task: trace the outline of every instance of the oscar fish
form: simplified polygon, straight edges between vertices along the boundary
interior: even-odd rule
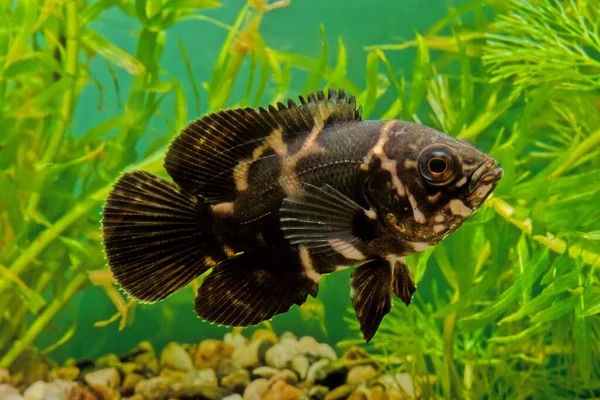
[[[103,239],[108,263],[118,284],[131,296],[145,303],[164,299],[209,270],[197,292],[193,308],[202,319],[221,325],[241,327],[258,324],[305,302],[308,295],[316,297],[321,276],[353,266],[350,281],[351,302],[365,340],[371,340],[385,315],[391,310],[394,295],[408,306],[416,289],[404,257],[425,250],[448,236],[476,211],[495,188],[503,173],[496,161],[466,141],[454,138],[427,126],[399,120],[363,120],[355,98],[342,90],[327,90],[266,107],[227,109],[203,116],[187,125],[171,142],[163,162],[171,181],[141,170],[124,173],[113,186],[102,212]]]

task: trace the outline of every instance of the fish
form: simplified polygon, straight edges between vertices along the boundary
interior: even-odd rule
[[[364,120],[356,98],[342,89],[328,89],[262,107],[231,108],[204,115],[183,128],[166,149],[164,167],[171,180],[138,169],[123,173],[112,187],[102,211],[102,235],[108,264],[121,289],[140,302],[152,303],[164,299],[200,276],[204,276],[193,303],[196,314],[202,319],[221,326],[240,327],[256,325],[316,297],[322,276],[353,266],[350,278],[350,299],[365,341],[370,342],[397,297],[408,307],[417,288],[404,258],[438,244],[473,215],[495,188],[504,173],[496,161],[470,143],[421,124],[398,120]]]

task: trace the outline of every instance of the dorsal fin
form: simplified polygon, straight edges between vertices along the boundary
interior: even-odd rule
[[[244,160],[251,161],[260,156],[265,149],[255,152],[274,131],[281,131],[282,140],[309,133],[316,124],[327,126],[361,119],[361,109],[356,107],[355,96],[348,96],[342,88],[338,91],[331,89],[326,94],[322,91],[308,94],[306,98],[299,97],[300,105],[290,99],[286,104],[281,102],[267,107],[229,109],[206,115],[189,124],[172,142],[166,155],[165,166],[168,173],[179,186],[195,194],[203,195],[209,202],[229,201],[234,198],[236,188],[234,170]]]

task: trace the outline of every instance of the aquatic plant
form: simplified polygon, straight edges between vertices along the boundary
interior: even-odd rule
[[[425,396],[452,398],[568,398],[596,396],[600,387],[600,366],[596,355],[600,350],[600,289],[596,272],[600,264],[600,209],[596,206],[600,195],[600,162],[599,151],[600,129],[598,85],[600,32],[597,1],[511,0],[507,8],[498,9],[491,20],[477,10],[483,1],[471,1],[428,33],[407,44],[375,46],[368,49],[385,63],[391,81],[401,80],[385,61],[385,52],[416,46],[419,52],[411,83],[410,97],[420,94],[423,101],[411,107],[408,114],[456,135],[475,141],[501,162],[506,174],[486,208],[446,241],[422,255],[410,258],[410,265],[418,283],[417,298],[408,309],[398,301],[372,346],[379,354],[376,360],[389,368],[409,372]],[[413,104],[400,87],[397,103]],[[451,36],[437,36],[443,24],[450,24]],[[430,44],[443,50],[434,60]],[[436,279],[438,267],[444,279]],[[472,25],[461,20],[476,20]]]
[[[105,265],[102,249],[98,213],[112,183],[122,170],[134,167],[157,172],[162,168],[163,148],[178,129],[188,121],[188,101],[180,83],[160,66],[168,27],[185,20],[211,23],[226,29],[228,34],[216,61],[211,79],[205,86],[209,110],[224,107],[244,59],[251,58],[250,77],[260,68],[260,80],[249,79],[243,102],[247,103],[253,94],[255,103],[261,102],[268,83],[275,81],[279,98],[285,91],[286,81],[274,53],[267,48],[258,31],[263,14],[288,2],[249,1],[231,26],[202,15],[197,11],[218,6],[215,0],[190,0],[176,1],[148,0],[136,1],[60,2],[32,0],[0,2],[0,120],[0,298],[0,366],[7,367],[39,337],[77,291],[90,282],[103,287],[118,309],[114,317],[98,324],[103,326],[122,316],[122,328],[133,305],[125,300],[115,287]],[[134,55],[128,54],[94,29],[94,24],[105,12],[116,9],[139,24]],[[74,126],[74,114],[87,85],[95,85],[99,98],[98,109],[117,107],[120,112],[81,133]],[[201,96],[187,57],[186,48],[180,43],[181,60],[187,67],[196,110],[199,114]],[[125,93],[114,68],[125,69],[132,77]],[[42,352],[47,353],[68,340],[75,333],[75,324],[58,342]],[[96,74],[112,76],[113,93]],[[98,57],[105,59],[100,73],[90,65]],[[136,146],[143,139],[152,141],[147,150],[142,152]],[[159,122],[165,126],[163,134],[157,135],[151,130]],[[163,102],[173,98],[174,110],[165,112]],[[105,104],[105,97],[112,97],[115,104]]]
[[[545,399],[597,395],[600,385],[598,360],[600,296],[596,272],[600,264],[600,209],[594,206],[600,196],[600,126],[598,84],[600,31],[598,25],[599,0],[513,0],[509,1],[472,0],[455,9],[425,33],[406,43],[375,45],[366,49],[365,81],[353,82],[346,77],[350,57],[341,38],[337,44],[337,61],[329,66],[330,46],[323,35],[322,53],[314,58],[273,49],[266,44],[259,30],[264,13],[287,2],[248,1],[231,25],[208,18],[197,10],[218,5],[216,1],[170,0],[67,2],[32,0],[13,2],[0,0],[0,12],[7,24],[0,24],[0,315],[0,366],[8,366],[43,333],[76,292],[91,284],[102,286],[119,311],[101,326],[120,319],[124,328],[134,306],[115,289],[102,257],[98,212],[111,184],[122,170],[134,168],[160,173],[165,144],[188,119],[188,102],[194,104],[195,115],[228,106],[265,104],[297,95],[289,90],[293,77],[305,77],[304,92],[326,87],[342,87],[358,96],[365,118],[398,118],[422,122],[474,142],[500,161],[506,173],[494,196],[476,216],[442,244],[408,260],[419,291],[408,309],[398,301],[371,344],[377,362],[389,370],[409,372],[425,397],[484,398],[527,398],[543,392]],[[189,72],[188,82],[179,82],[160,66],[167,27],[186,19],[215,24],[228,31],[209,82],[198,85],[187,59],[188,48],[180,44],[181,59]],[[120,112],[85,132],[78,132],[72,120],[86,85],[95,85],[101,98],[115,92],[127,100],[114,103]],[[139,22],[135,55],[130,55],[94,30],[93,23],[112,8]],[[414,70],[401,74],[388,53],[416,47]],[[89,64],[100,57],[112,88],[108,89]],[[131,85],[124,85],[115,68],[126,70],[132,77]],[[75,326],[45,352],[65,343],[76,331]],[[181,85],[191,85],[194,99],[187,99]],[[153,143],[144,151],[138,144],[153,138]],[[174,110],[165,110],[166,99],[173,99]],[[351,338],[339,345],[362,342]],[[358,330],[354,317],[348,323]],[[156,136],[157,123],[164,133]]]

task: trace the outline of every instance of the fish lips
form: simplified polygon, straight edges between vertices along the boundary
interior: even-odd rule
[[[502,177],[504,172],[502,168],[497,167],[498,163],[496,159],[489,159],[480,165],[474,172],[471,176],[470,181],[468,187],[469,194],[472,194],[479,186],[483,185],[487,185],[491,184],[495,186]]]

